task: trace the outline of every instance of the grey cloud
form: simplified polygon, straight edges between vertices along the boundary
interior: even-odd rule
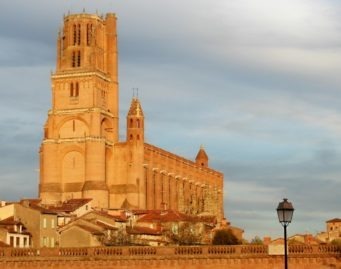
[[[280,11],[277,7],[273,15],[268,13],[268,7],[275,5],[272,0],[261,0],[255,10],[253,1],[181,1],[85,1],[81,4],[66,0],[55,2],[41,0],[23,1],[4,1],[0,4],[3,15],[0,19],[1,67],[0,129],[7,134],[0,136],[1,196],[9,200],[36,195],[38,174],[35,170],[38,163],[38,150],[43,126],[50,103],[49,71],[54,68],[56,35],[66,11],[81,12],[84,6],[88,12],[116,12],[118,17],[120,70],[120,95],[121,137],[124,138],[125,115],[129,106],[133,87],[140,87],[140,97],[146,116],[146,135],[148,142],[193,159],[200,144],[204,144],[209,155],[211,165],[226,174],[226,214],[233,224],[244,227],[248,236],[263,235],[265,230],[273,235],[281,234],[282,230],[277,222],[274,208],[284,194],[297,205],[296,223],[291,226],[292,231],[304,232],[308,227],[311,232],[323,229],[326,218],[338,216],[338,191],[340,187],[340,149],[338,125],[341,117],[339,84],[340,26],[339,13],[341,5],[331,1],[315,2],[307,9],[311,2],[305,0],[284,2],[284,11],[294,7],[296,13],[285,18],[282,13],[276,21],[271,20]],[[7,182],[16,182],[21,188],[13,187]],[[252,204],[242,197],[256,198]]]

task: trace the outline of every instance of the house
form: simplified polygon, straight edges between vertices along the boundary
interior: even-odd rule
[[[314,245],[318,245],[324,242],[315,237],[311,234],[296,234],[288,238],[289,245],[290,244],[301,244]]]
[[[56,228],[57,218],[57,214],[45,208],[40,206],[40,199],[24,199],[18,202],[1,203],[0,212],[0,219],[3,223],[2,228],[2,235],[5,236],[7,228],[8,232],[9,241],[6,239],[2,240],[12,246],[29,247],[54,247],[57,239]]]
[[[210,242],[210,238],[209,234],[216,224],[216,217],[207,215],[203,216],[198,215],[196,216],[185,214],[175,210],[167,209],[169,210],[147,210],[141,211],[137,210],[132,212],[139,216],[133,227],[136,232],[139,228],[141,232],[140,238],[143,238],[142,233],[144,231],[150,236],[152,232],[154,236],[160,237],[149,244],[151,245],[155,245],[154,241],[158,241],[158,245],[173,244],[201,244]],[[159,235],[160,232],[163,236]]]
[[[83,215],[91,211],[92,210],[91,203],[92,199],[83,199],[79,198],[81,199],[73,199],[67,200],[62,203],[55,205],[46,205],[45,207],[49,209],[51,211],[57,213],[57,226],[60,227],[65,225],[70,222],[70,221]]]
[[[320,240],[327,243],[330,242],[332,242],[334,240],[341,240],[341,219],[339,218],[335,218],[326,221],[326,231],[325,231],[318,233],[316,237]]]
[[[58,239],[56,230],[57,226],[57,213],[43,207],[39,205],[40,200],[36,199],[25,199],[15,204],[15,211],[14,216],[20,219],[27,229],[32,235],[32,247],[55,247],[58,243]]]
[[[126,223],[128,219],[123,215],[111,215],[106,212],[93,210],[71,221],[58,229],[60,244],[61,247],[78,247],[82,246],[87,247],[93,246],[114,245],[123,245],[126,241]]]
[[[0,221],[0,241],[1,241],[7,245],[12,247],[19,248],[26,248],[31,246],[31,235],[27,230],[26,228],[20,220],[16,219],[13,216],[6,219]]]
[[[128,226],[126,231],[128,236],[126,244],[137,245],[141,245],[158,246],[162,246],[166,245],[170,243],[170,239],[169,239],[162,233],[161,228],[162,227],[152,228],[141,226],[134,226],[132,227]]]

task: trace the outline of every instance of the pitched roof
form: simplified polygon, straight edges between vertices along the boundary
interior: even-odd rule
[[[153,229],[151,228],[138,226],[130,227],[127,226],[126,229],[127,233],[130,234],[138,234],[155,235],[162,235],[162,231],[159,229]]]
[[[6,243],[2,241],[0,241],[0,247],[9,247],[11,246]]]
[[[105,211],[99,210],[94,210],[88,213],[89,214],[93,213],[96,214],[101,215],[101,216],[109,218],[115,220],[117,222],[126,222],[127,220],[127,218],[125,214],[115,215],[110,214]]]
[[[12,217],[9,217],[0,221],[0,225],[4,225],[2,226],[9,225],[13,225],[22,224],[19,220],[15,220],[14,216],[10,216]]]
[[[140,217],[137,221],[138,222],[172,222],[185,221],[186,219],[184,215],[179,212],[175,212],[172,210],[167,210],[163,211],[157,210],[152,210],[154,211],[150,211],[144,215]]]
[[[86,225],[80,224],[76,224],[74,225],[69,227],[70,230],[73,227],[77,227],[82,229],[92,234],[96,234],[101,235],[104,233],[100,230]],[[66,228],[65,230],[67,230]]]
[[[94,223],[97,225],[102,228],[106,230],[118,230],[118,228],[113,226],[113,225],[108,224],[103,222],[99,220],[98,220]]]
[[[214,216],[199,216],[187,215],[178,211],[168,209],[170,210],[149,210],[145,211],[143,215],[136,221],[139,222],[178,222],[182,221],[187,222],[196,222],[215,223],[216,221],[216,217]]]
[[[139,116],[143,117],[144,116],[143,112],[142,107],[138,98],[134,97],[132,100],[130,108],[128,114],[130,116]]]
[[[24,225],[20,220],[16,220],[13,215],[11,217],[4,219],[0,221],[0,227],[6,230],[10,233],[18,233],[22,234],[31,235],[30,233],[26,231],[26,227]],[[20,231],[20,232],[13,227],[16,225],[21,225],[22,227],[22,231]]]
[[[201,146],[199,151],[198,151],[197,155],[195,159],[198,160],[203,160],[201,159],[208,160],[208,156],[205,151],[203,147],[204,146]]]
[[[69,212],[67,213],[73,212],[91,201],[93,199],[85,199],[79,198],[81,199],[72,199],[65,201],[60,205],[56,206],[49,206],[48,208],[53,211],[58,212]]]
[[[37,199],[23,199],[18,203],[24,207],[30,208],[41,212],[43,214],[56,214],[56,212],[50,210],[46,207],[40,205],[41,200]]]
[[[341,222],[341,219],[339,218],[336,218],[326,221],[326,223],[332,223],[337,222]]]

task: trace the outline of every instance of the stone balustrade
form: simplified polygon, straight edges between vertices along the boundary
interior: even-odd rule
[[[289,245],[289,253],[293,255],[298,254],[337,254],[337,253],[341,254],[341,248],[340,246],[332,245]]]
[[[175,258],[179,256],[211,257],[218,256],[243,256],[252,258],[253,256],[262,257],[268,256],[268,246],[262,245],[238,245],[236,246],[183,246],[161,247],[128,246],[116,247],[85,247],[63,248],[42,248],[38,249],[34,248],[0,248],[0,259],[14,257],[89,257],[100,256],[125,257],[138,256],[151,257],[160,256],[173,257]],[[324,255],[341,256],[341,247],[333,245],[289,245],[289,254],[293,257],[303,255]]]
[[[232,269],[283,269],[284,255],[271,255],[268,246],[256,245],[239,245],[237,246],[183,246],[161,247],[128,246],[102,247],[97,247],[53,248],[42,248],[38,249],[32,248],[19,249],[11,248],[0,248],[0,269],[62,269],[81,269],[92,268],[121,269],[133,268],[136,269],[155,268],[170,269],[223,269],[227,268]],[[297,245],[289,245],[289,269],[341,269],[341,248],[336,246],[328,245],[313,246]]]

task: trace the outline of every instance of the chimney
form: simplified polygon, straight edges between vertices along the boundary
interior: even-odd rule
[[[266,245],[270,245],[271,241],[271,237],[267,236],[263,238],[263,244]]]

